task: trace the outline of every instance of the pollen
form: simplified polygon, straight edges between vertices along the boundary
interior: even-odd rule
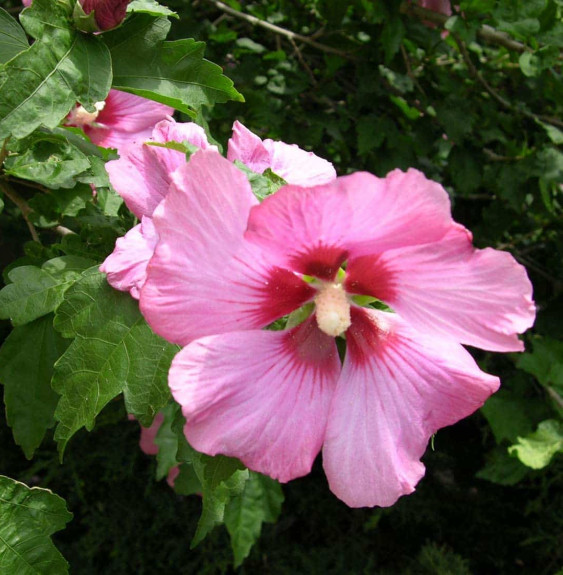
[[[321,287],[315,298],[316,314],[316,318],[319,329],[328,335],[335,337],[341,335],[351,326],[350,305],[347,296],[342,284],[338,283],[327,283]]]

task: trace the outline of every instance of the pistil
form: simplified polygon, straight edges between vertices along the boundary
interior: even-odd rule
[[[325,283],[319,290],[314,300],[316,308],[315,312],[317,322],[319,329],[328,335],[335,337],[340,335],[346,331],[351,325],[350,306],[346,293],[341,283]]]

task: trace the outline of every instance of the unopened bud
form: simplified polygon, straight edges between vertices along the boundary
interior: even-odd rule
[[[116,27],[125,19],[127,7],[131,0],[79,0],[76,5],[74,16],[79,28],[85,31],[105,31]],[[90,29],[94,25],[96,30]]]

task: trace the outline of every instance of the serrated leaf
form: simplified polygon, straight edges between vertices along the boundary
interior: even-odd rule
[[[0,140],[12,135],[17,138],[25,137],[41,125],[51,128],[56,127],[78,101],[91,110],[95,102],[105,100],[111,85],[111,63],[109,51],[100,38],[77,32],[70,24],[67,4],[47,0],[34,0],[32,6],[25,10],[21,17],[22,23],[28,32],[37,39],[32,46],[21,52],[7,63],[0,72]]]
[[[82,427],[92,430],[96,417],[107,403],[122,392],[127,411],[135,416],[143,426],[148,427],[155,415],[167,402],[170,395],[167,383],[167,375],[172,358],[178,349],[153,333],[139,312],[138,303],[127,294],[112,289],[107,283],[106,277],[95,268],[90,268],[65,294],[64,302],[58,308],[54,324],[63,336],[75,338],[63,356],[57,361],[52,382],[53,388],[62,396],[55,414],[58,424],[55,434],[61,457],[70,438]]]
[[[21,52],[29,47],[28,41],[24,31],[14,18],[7,12],[0,7],[0,64],[3,64],[11,59]]]
[[[31,489],[24,484],[4,476],[0,476],[0,573],[23,575],[62,575],[68,573],[68,564],[50,540],[50,535],[62,529],[72,518],[72,514],[67,511],[65,501],[48,490],[35,487]]]
[[[34,320],[55,310],[62,301],[66,290],[79,277],[81,272],[92,265],[93,261],[73,256],[64,256],[47,261],[41,268],[33,266],[23,266],[15,268],[9,272],[8,277],[11,283],[0,291],[0,319],[10,319],[15,327]]]
[[[59,396],[51,389],[51,380],[54,364],[68,346],[68,342],[55,332],[52,324],[53,318],[51,314],[31,323],[15,328],[6,339],[0,349],[0,381],[4,386],[4,399],[8,424],[12,429],[16,444],[21,446],[27,458],[31,459],[35,450],[41,443],[47,429],[55,425],[54,414]]]
[[[241,565],[260,535],[263,522],[275,522],[279,516],[284,498],[280,483],[266,476],[251,471],[241,494],[231,499],[226,505],[224,519],[225,525],[229,533],[235,561],[234,564],[235,568]]]
[[[523,464],[533,469],[541,469],[547,466],[555,454],[563,452],[563,424],[555,420],[547,420],[540,423],[537,430],[526,437],[518,437],[517,443],[509,448],[509,454],[515,454]]]
[[[161,5],[155,0],[132,0],[127,7],[127,13],[146,13],[155,16],[173,17],[178,18],[178,15],[173,11],[166,7]]]
[[[170,22],[165,18],[155,18],[142,14],[131,16],[120,28],[105,35],[111,54],[114,75],[113,86],[118,89],[136,94],[168,105],[189,114],[203,105],[211,105],[229,100],[243,101],[243,97],[234,89],[232,81],[222,74],[221,68],[215,64],[203,59],[204,43],[190,39],[168,42],[164,41],[170,27]]]

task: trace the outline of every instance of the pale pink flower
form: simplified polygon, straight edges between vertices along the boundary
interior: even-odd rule
[[[326,183],[335,179],[336,175],[335,169],[331,163],[317,156],[312,152],[307,152],[296,145],[291,145],[270,139],[262,140],[239,122],[235,121],[233,127],[233,137],[229,140],[227,158],[231,161],[239,160],[255,172],[262,174],[265,170],[270,169],[289,183],[308,187]]]
[[[123,198],[129,208],[142,222],[117,241],[115,250],[103,263],[100,270],[108,275],[108,282],[116,289],[129,292],[137,300],[146,276],[146,267],[152,255],[157,238],[150,219],[154,210],[167,194],[171,183],[171,174],[185,163],[185,154],[176,150],[153,146],[152,143],[187,142],[203,150],[217,150],[216,146],[209,144],[204,129],[194,123],[177,123],[170,119],[158,123],[153,130],[151,140],[147,142],[137,141],[122,149],[120,159],[106,163],[112,185]],[[263,141],[238,122],[233,124],[233,136],[229,142],[229,161],[240,160],[254,171],[261,173],[269,168],[290,183],[316,185],[336,179],[336,173],[332,164],[310,152],[306,152],[296,146],[270,140]]]
[[[70,112],[65,121],[66,125],[82,128],[95,145],[110,148],[117,148],[120,153],[123,147],[136,140],[145,140],[150,137],[155,124],[173,113],[173,108],[135,95],[111,89],[105,101],[96,103],[94,112],[88,112],[83,106],[78,105]]]
[[[506,252],[473,249],[469,232],[452,220],[447,192],[416,170],[392,171],[385,179],[361,172],[310,188],[287,185],[258,205],[244,174],[214,151],[200,151],[171,175],[171,190],[152,215],[158,239],[140,299],[140,308],[152,328],[167,340],[185,346],[174,359],[168,376],[171,391],[186,417],[185,436],[199,452],[237,457],[252,469],[285,481],[307,474],[322,447],[325,471],[332,491],[350,506],[392,505],[399,496],[412,492],[425,470],[420,460],[430,435],[475,411],[499,386],[498,378],[482,372],[461,343],[498,351],[518,351],[523,347],[517,336],[532,324],[535,312],[526,271]],[[279,331],[260,329],[296,310],[311,314],[295,327]],[[377,298],[393,308],[395,314],[365,306],[368,300],[358,296]],[[335,338],[344,336],[347,347],[342,365]]]
[[[31,5],[32,0],[22,0],[22,4],[25,6],[23,7],[27,7]]]

